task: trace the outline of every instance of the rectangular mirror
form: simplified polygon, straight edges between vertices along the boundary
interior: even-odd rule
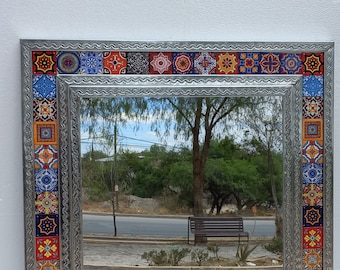
[[[282,96],[256,96],[254,97],[232,97],[112,98],[83,98],[80,103],[81,137],[81,170],[83,217],[83,234],[84,266],[92,265],[119,266],[147,266],[151,263],[160,264],[166,263],[190,266],[205,265],[233,266],[247,264],[236,257],[238,240],[233,237],[223,237],[218,240],[210,238],[199,246],[206,254],[214,241],[220,250],[218,257],[211,252],[208,257],[201,257],[202,262],[197,262],[198,258],[193,259],[198,246],[193,245],[195,237],[191,233],[188,242],[188,216],[192,221],[194,198],[193,156],[193,148],[200,160],[206,159],[205,165],[198,162],[199,170],[203,171],[204,179],[195,178],[195,181],[202,181],[204,188],[197,201],[201,203],[198,207],[203,210],[198,216],[215,216],[233,222],[235,215],[243,218],[244,230],[249,233],[251,246],[258,245],[248,258],[258,266],[271,265],[282,266],[282,238],[283,234],[282,197],[283,148],[282,143]],[[168,251],[189,249],[189,253],[179,261],[168,262],[142,257],[146,250]],[[193,147],[193,137],[199,138],[196,142],[198,146]],[[208,153],[202,150],[209,147]],[[243,237],[241,245],[245,245]],[[219,226],[219,233],[223,231]],[[193,129],[195,125],[200,128]]]
[[[26,257],[26,270],[48,266],[57,269],[82,269],[82,243],[81,204],[79,110],[81,98],[128,97],[200,97],[283,96],[284,175],[284,269],[332,269],[333,257],[332,206],[333,156],[332,117],[333,95],[333,43],[245,43],[203,42],[150,42],[70,41],[48,41],[22,40],[23,116],[24,178],[25,196]],[[322,184],[322,200],[316,205],[305,199],[306,189],[309,184]],[[57,177],[50,177],[51,185],[41,184],[41,177],[44,172],[53,173]],[[119,52],[122,59],[121,74],[113,74],[119,66],[114,57]],[[311,231],[319,231],[318,243],[311,241]],[[54,225],[48,230],[44,227],[45,222]],[[315,183],[316,172],[319,182]]]

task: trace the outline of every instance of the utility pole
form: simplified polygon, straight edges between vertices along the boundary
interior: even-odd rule
[[[118,185],[119,181],[118,176],[119,178],[118,169],[117,151],[117,118],[115,118],[114,135],[114,163],[115,169],[114,180],[114,184],[115,200],[116,212],[119,212],[119,206],[118,189]]]
[[[118,174],[117,173],[117,123],[115,119],[114,132],[114,168],[113,183],[111,183],[112,187],[112,198],[113,220],[114,232],[114,236],[117,236],[116,216],[115,201],[116,193],[115,188],[117,181]]]

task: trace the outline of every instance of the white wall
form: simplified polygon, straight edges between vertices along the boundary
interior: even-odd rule
[[[197,1],[193,0],[96,0],[80,0],[38,1],[2,0],[0,10],[0,161],[0,259],[1,269],[24,270],[24,241],[22,155],[21,104],[20,39],[74,39],[151,41],[160,40],[193,41],[198,40],[219,41],[335,41],[335,59],[340,58],[340,50],[338,46],[340,39],[340,1],[288,0],[283,1],[263,0],[254,1],[214,0]],[[335,66],[335,110],[334,133],[340,132],[340,88],[339,65],[336,61]],[[335,208],[334,229],[335,240],[334,244],[335,254],[340,254],[340,234],[336,232],[340,227],[340,210]],[[339,173],[340,168],[335,168],[335,192],[334,205],[340,204],[340,198],[336,196],[340,191]],[[340,159],[340,143],[335,139],[335,161]],[[340,269],[340,256],[335,256],[335,269]]]

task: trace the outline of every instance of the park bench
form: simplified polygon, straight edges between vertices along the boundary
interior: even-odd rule
[[[243,222],[243,217],[188,217],[188,245],[189,243],[189,235],[191,231],[195,236],[212,237],[232,237],[237,238],[240,245],[241,238],[246,238],[249,243],[249,232],[244,231]]]

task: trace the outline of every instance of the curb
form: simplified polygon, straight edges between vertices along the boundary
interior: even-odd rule
[[[119,243],[147,244],[153,245],[154,244],[188,244],[187,237],[165,238],[144,237],[140,236],[137,238],[121,236],[111,237],[96,235],[83,235],[83,241],[89,243],[108,243],[112,242]],[[252,243],[266,242],[272,239],[272,237],[250,237],[249,242]],[[220,243],[224,243],[226,244],[231,243],[235,243],[235,239],[227,239],[215,238],[211,237],[209,241],[217,241]],[[193,238],[190,238],[190,242],[193,246]]]
[[[282,265],[278,266],[257,266],[223,266],[162,266],[164,267],[156,266],[97,266],[85,265],[83,269],[86,270],[128,270],[133,269],[148,270],[152,269],[167,270],[179,270],[200,269],[206,269],[213,270],[217,269],[236,270],[282,270],[283,266]]]
[[[187,218],[193,216],[191,215],[160,215],[140,214],[132,214],[120,213],[116,213],[115,215],[116,217],[121,216],[125,216],[130,217],[128,216],[135,217],[154,218],[168,218],[185,219],[189,219]],[[260,220],[274,220],[275,218],[275,216],[243,216],[245,217],[241,217],[245,220],[255,219]],[[112,213],[106,212],[99,212],[83,211],[83,214],[92,215],[112,216]]]

